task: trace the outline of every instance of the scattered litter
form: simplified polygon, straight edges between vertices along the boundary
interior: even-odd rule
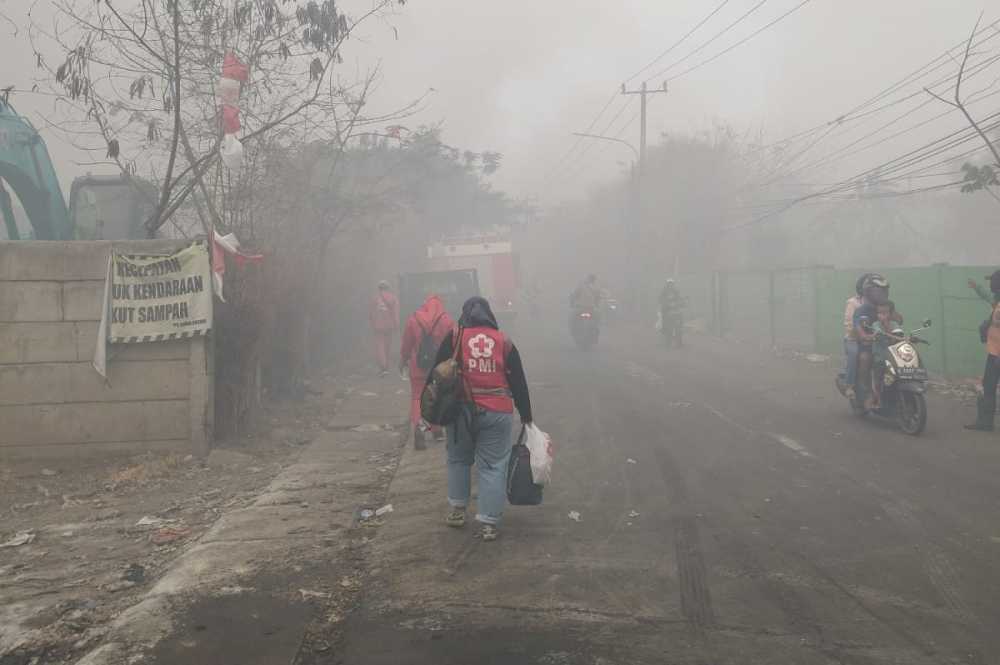
[[[371,509],[361,509],[357,515],[359,520],[364,521],[371,519],[375,516],[375,511]]]
[[[104,585],[102,588],[106,591],[113,593],[115,593],[129,589],[136,586],[135,582],[127,580],[120,580]]]
[[[367,423],[351,428],[352,431],[361,433],[382,432],[385,428],[383,425]]]
[[[301,508],[309,508],[310,504],[308,502],[304,501],[299,504]]]
[[[570,511],[568,514],[569,519],[570,519],[576,522],[580,522],[581,520],[581,514],[577,511]]]
[[[251,473],[259,473],[265,470],[261,467],[255,466],[247,468],[249,469],[246,470]]]
[[[668,403],[668,406],[674,408],[688,408],[694,405],[690,402],[682,401],[678,401],[676,402],[672,402]]]
[[[831,358],[827,355],[812,353],[809,354],[805,355],[805,359],[810,362],[817,363],[823,363],[829,360]]]
[[[836,432],[832,434],[834,438],[840,438],[844,435],[840,432]]]
[[[185,538],[190,535],[191,531],[188,527],[182,526],[177,527],[163,527],[149,537],[151,543],[158,546],[169,544]]]
[[[769,503],[773,500],[769,497],[766,497],[764,500],[765,503]]]
[[[131,563],[122,574],[122,579],[128,581],[136,583],[140,583],[144,581],[146,572],[145,567],[140,564]]]
[[[323,599],[330,598],[331,594],[327,592],[318,591],[306,589],[299,589],[299,594],[300,592],[303,602],[311,598],[318,598]]]
[[[256,591],[256,587],[246,587],[238,585],[234,585],[230,586],[224,586],[218,589],[218,595],[239,595]]]
[[[54,476],[58,475],[58,471],[46,468],[43,468],[41,471],[42,475],[51,477]]]
[[[340,586],[346,589],[351,589],[355,588],[360,585],[357,580],[353,578],[345,576],[340,581]]]
[[[145,516],[136,522],[134,526],[140,528],[157,528],[162,526],[167,523],[167,520],[153,516]]]
[[[626,460],[628,464],[637,464],[637,462],[635,459],[631,458],[627,458],[627,460]]]
[[[32,531],[19,531],[11,538],[5,542],[0,543],[0,548],[6,548],[17,547],[32,543],[36,537],[35,533]]]
[[[407,393],[407,391],[403,389],[400,389],[396,391],[397,396],[398,395],[403,395]]]
[[[387,504],[374,511],[375,516],[380,517],[386,514],[393,512],[393,504]]]
[[[626,526],[633,526],[633,522],[627,522]]]
[[[633,510],[629,512],[628,517],[633,519],[639,517],[640,513],[634,510]]]
[[[363,391],[359,394],[364,397],[378,397],[378,394],[373,392],[367,391]]]

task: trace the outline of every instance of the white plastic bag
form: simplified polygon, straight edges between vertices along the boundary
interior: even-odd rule
[[[220,151],[222,159],[226,166],[232,171],[239,172],[243,158],[243,147],[241,142],[232,134],[226,134],[223,139]]]
[[[550,481],[552,466],[554,459],[554,450],[550,436],[533,424],[525,425],[525,432],[524,443],[529,450],[532,475],[533,482],[538,485],[545,485]]]

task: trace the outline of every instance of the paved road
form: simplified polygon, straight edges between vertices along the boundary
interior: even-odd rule
[[[338,661],[352,665],[409,664],[700,663],[888,664],[999,663],[1000,652],[1000,438],[967,434],[958,427],[972,410],[946,397],[931,397],[929,431],[916,440],[880,423],[855,420],[833,391],[830,370],[801,360],[780,360],[707,338],[694,338],[684,351],[656,349],[651,334],[621,331],[588,355],[566,347],[563,339],[523,345],[539,424],[551,432],[558,446],[556,478],[542,507],[510,509],[500,542],[487,544],[443,526],[443,450],[407,451],[391,490],[396,511],[376,539],[371,580],[362,607],[348,623],[346,649]],[[579,524],[567,518],[571,509],[582,513]]]

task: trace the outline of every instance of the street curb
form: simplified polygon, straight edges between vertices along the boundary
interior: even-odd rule
[[[392,437],[394,446],[399,440],[400,417],[385,415],[393,413],[397,394],[387,394],[378,399],[366,398],[357,420],[363,424],[376,418],[394,426],[390,431],[326,431],[301,450],[293,462],[279,473],[254,499],[250,506],[226,512],[164,571],[152,587],[113,621],[103,643],[76,661],[76,665],[125,665],[169,636],[175,629],[174,606],[194,596],[207,596],[228,584],[239,587],[238,583],[258,572],[278,553],[307,545],[334,520],[340,519],[339,530],[353,525],[353,505],[335,505],[318,510],[307,510],[331,499],[338,477],[347,483],[373,471],[362,464],[351,466],[356,457],[344,459],[345,455],[356,455],[365,449],[375,436]],[[339,411],[349,413],[358,407],[360,398],[348,398]]]

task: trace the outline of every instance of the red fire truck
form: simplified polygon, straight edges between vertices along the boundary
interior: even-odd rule
[[[509,232],[497,231],[473,235],[454,236],[428,246],[427,265],[429,271],[476,270],[479,290],[482,296],[488,299],[502,327],[511,328],[517,317],[517,306],[519,287],[519,264],[518,257],[513,248]]]

